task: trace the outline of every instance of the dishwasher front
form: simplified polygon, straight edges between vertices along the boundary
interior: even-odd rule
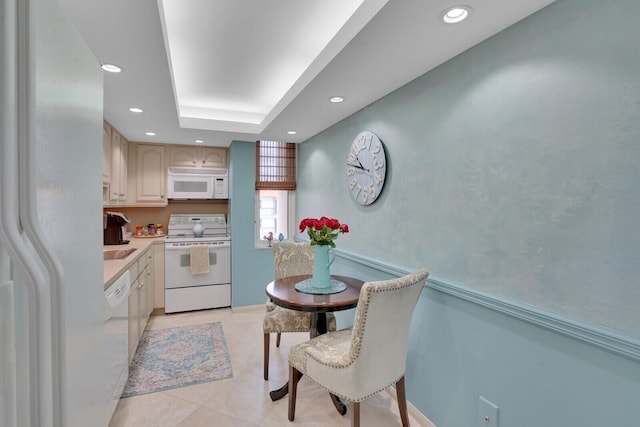
[[[130,274],[127,270],[111,285],[104,292],[105,300],[104,343],[105,359],[106,397],[108,399],[107,410],[108,421],[111,418],[126,384],[128,377],[128,299],[130,292]]]

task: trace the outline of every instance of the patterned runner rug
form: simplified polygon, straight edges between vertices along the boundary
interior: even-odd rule
[[[232,368],[221,322],[156,330],[148,330],[144,332],[136,352],[129,368],[129,376],[122,397],[128,397],[229,378],[233,376]]]

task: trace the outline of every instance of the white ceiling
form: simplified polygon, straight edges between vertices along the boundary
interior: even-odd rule
[[[124,68],[120,74],[104,74],[104,117],[130,141],[194,144],[199,139],[209,146],[227,146],[234,140],[254,141],[260,139],[302,142],[462,52],[549,4],[555,0],[468,0],[463,3],[473,8],[470,17],[461,24],[447,25],[440,21],[440,15],[450,6],[461,4],[453,0],[154,0],[58,0],[69,19],[76,27],[100,63],[114,63]],[[343,95],[345,102],[330,104],[329,97]],[[129,107],[143,107],[144,113],[130,113]],[[155,136],[144,135],[148,131],[156,132]]]

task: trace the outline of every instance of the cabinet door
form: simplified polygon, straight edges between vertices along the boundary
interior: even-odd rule
[[[155,261],[154,256],[154,252],[152,248],[150,248],[146,255],[149,261],[145,270],[147,275],[148,292],[147,309],[147,318],[150,316],[154,308],[155,290],[155,269],[154,265]]]
[[[154,300],[153,304],[153,308],[164,308],[165,304],[165,288],[164,276],[165,272],[164,247],[164,243],[155,243],[152,245],[153,255],[153,272],[152,276],[153,290],[153,296]]]
[[[144,274],[146,278],[146,287],[147,297],[144,301],[144,320],[145,326],[150,315],[153,310],[154,296],[154,253],[152,248],[149,248],[144,254],[145,259],[145,263]]]
[[[165,202],[166,173],[165,164],[165,147],[156,145],[137,145],[136,198],[137,201],[146,202],[152,201],[157,202]]]
[[[139,305],[140,294],[139,289],[139,284],[136,279],[131,285],[131,289],[128,301],[128,311],[129,315],[128,324],[128,343],[129,361],[131,362],[136,351],[139,340],[139,320],[140,316]]]
[[[121,151],[121,135],[114,129],[111,130],[111,172],[110,195],[109,199],[113,201],[118,201],[120,198],[120,165],[122,160]]]
[[[143,270],[138,279],[139,287],[139,295],[138,304],[139,302],[138,313],[139,315],[137,332],[138,340],[142,335],[146,326],[146,322],[148,318],[149,285],[147,271],[147,269]]]
[[[121,160],[119,173],[120,175],[119,182],[120,186],[119,199],[121,201],[126,201],[126,198],[128,181],[127,169],[128,171],[128,142],[125,138],[121,136],[120,139],[120,152]]]
[[[175,146],[170,146],[169,151],[169,166],[191,167],[204,168],[227,168],[227,149],[219,147]]]
[[[169,163],[173,166],[194,167],[198,166],[197,148],[189,146],[171,146],[169,150]]]
[[[223,148],[215,147],[202,147],[201,150],[200,162],[200,166],[204,168],[226,168],[227,162],[227,150]]]
[[[110,195],[109,199],[112,201],[126,201],[127,173],[128,143],[113,127],[111,130],[111,151],[112,155],[110,191]]]
[[[105,121],[103,124],[103,183],[107,184],[111,183],[110,182],[112,163],[111,137],[111,128]]]

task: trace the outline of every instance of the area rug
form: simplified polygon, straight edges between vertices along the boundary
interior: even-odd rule
[[[232,368],[221,322],[156,330],[148,330],[143,333],[139,345],[129,368],[129,376],[122,397],[128,397],[229,378],[233,376]]]

